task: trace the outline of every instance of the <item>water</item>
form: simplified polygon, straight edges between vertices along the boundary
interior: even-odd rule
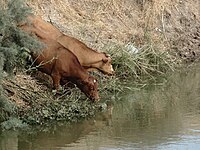
[[[176,73],[168,78],[166,84],[162,86],[150,86],[146,89],[140,91],[130,92],[125,92],[118,97],[118,101],[108,107],[108,110],[100,114],[95,118],[78,123],[68,124],[63,124],[51,125],[47,130],[46,128],[27,132],[19,131],[12,131],[0,132],[0,150],[141,150],[145,149],[150,150],[196,150],[200,149],[200,71],[199,66],[185,70],[180,73]]]

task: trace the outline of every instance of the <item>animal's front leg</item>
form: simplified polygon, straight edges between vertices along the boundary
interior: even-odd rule
[[[57,93],[58,89],[59,91],[60,81],[61,77],[60,77],[59,73],[52,73],[51,75],[53,82],[53,88],[52,92],[55,93]]]

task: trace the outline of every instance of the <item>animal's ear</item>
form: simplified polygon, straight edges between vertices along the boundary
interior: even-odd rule
[[[104,63],[108,62],[108,59],[107,58],[103,58],[102,60]]]

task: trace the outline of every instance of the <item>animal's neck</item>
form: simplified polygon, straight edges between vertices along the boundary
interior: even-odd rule
[[[78,53],[78,50],[77,52],[78,54],[76,55],[78,58],[82,66],[88,66],[88,65],[90,66],[100,62],[104,56],[104,54],[102,53],[97,52],[93,50],[88,50],[90,49],[80,52],[82,53]],[[80,56],[77,56],[78,55]]]
[[[85,75],[84,73],[84,76],[80,78],[76,78],[76,79],[72,81],[75,85],[76,84],[79,89],[86,94],[83,90],[85,89],[83,89],[85,84],[86,84],[86,81],[88,77],[88,76],[87,72]]]
[[[90,63],[95,63],[102,60],[102,58],[104,54],[102,53],[100,53],[90,48],[86,45],[80,41],[72,37],[65,35],[60,36],[57,40],[58,42],[66,48],[67,48],[76,55],[78,59],[82,66],[85,65],[92,64]]]
[[[88,77],[88,75],[84,68],[81,66],[81,68],[77,68],[79,69],[75,68],[73,69],[77,71],[73,71],[73,77],[75,78],[75,82],[79,81],[77,82],[80,83],[78,82],[83,81],[87,79]]]

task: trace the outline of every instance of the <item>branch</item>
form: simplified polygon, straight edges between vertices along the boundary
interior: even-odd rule
[[[54,62],[52,61],[58,58],[57,57],[53,57],[51,60],[44,62],[43,61],[39,64],[33,67],[28,68],[25,72],[31,71],[32,70],[36,70],[40,67],[46,64]],[[31,66],[33,66],[33,65],[39,56],[33,61],[33,62]]]

